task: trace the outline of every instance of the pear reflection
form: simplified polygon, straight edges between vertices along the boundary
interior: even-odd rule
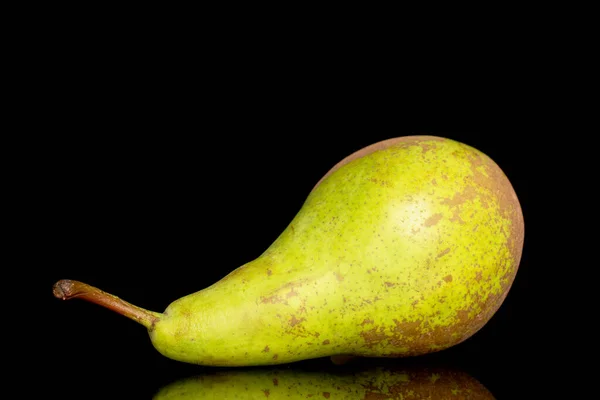
[[[493,395],[477,380],[463,371],[445,368],[409,367],[369,366],[369,367],[316,370],[297,369],[293,367],[219,370],[174,382],[164,387],[155,395],[154,400],[182,399],[311,399],[361,399],[368,400],[403,399],[494,399]]]

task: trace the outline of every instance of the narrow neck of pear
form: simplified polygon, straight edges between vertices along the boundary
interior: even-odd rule
[[[54,285],[53,289],[53,293],[55,297],[65,300],[73,298],[77,298],[91,302],[112,310],[139,323],[148,329],[152,329],[153,325],[159,320],[162,314],[152,312],[136,306],[108,293],[94,287],[78,281],[68,280],[61,280]]]

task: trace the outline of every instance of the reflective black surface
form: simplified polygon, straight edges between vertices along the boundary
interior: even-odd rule
[[[490,391],[474,378],[463,371],[447,368],[423,367],[399,364],[393,365],[381,365],[370,363],[363,363],[358,365],[330,368],[289,367],[215,370],[175,381],[161,388],[155,396],[154,400],[189,399],[254,399],[258,398],[291,399],[323,398],[328,399],[362,399],[366,400],[385,399],[470,399],[489,400],[494,398]]]
[[[516,363],[514,357],[488,354],[484,358],[461,351],[451,351],[446,355],[433,355],[410,359],[355,359],[344,365],[335,365],[328,359],[318,359],[276,366],[232,368],[212,368],[180,364],[175,362],[132,352],[117,354],[112,352],[80,351],[79,357],[91,357],[96,360],[62,365],[51,373],[55,385],[85,398],[153,398],[158,399],[185,398],[210,399],[260,398],[267,393],[270,398],[308,398],[307,394],[322,395],[326,398],[384,399],[407,398],[519,399],[534,398],[548,388],[549,380],[542,383],[537,375],[541,366],[522,361],[527,358],[521,355]],[[123,351],[126,345],[118,350]]]

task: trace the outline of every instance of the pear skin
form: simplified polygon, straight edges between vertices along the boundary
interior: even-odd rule
[[[146,311],[90,286],[74,281],[60,281],[54,287],[55,296],[65,299],[79,297],[108,307],[141,323],[148,328],[153,346],[166,357],[189,363],[214,366],[249,366],[279,364],[326,356],[402,357],[419,355],[442,350],[460,343],[473,335],[489,321],[506,297],[517,273],[523,247],[524,221],[518,198],[508,178],[494,161],[477,149],[450,139],[428,136],[408,136],[376,143],[351,155],[339,163],[318,182],[295,217],[275,241],[259,257],[236,269],[213,285],[174,301],[162,314]]]

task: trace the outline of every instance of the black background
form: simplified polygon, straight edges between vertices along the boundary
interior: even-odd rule
[[[549,244],[540,240],[543,202],[533,200],[540,192],[540,172],[547,169],[545,144],[552,142],[550,128],[560,116],[544,107],[543,96],[526,65],[494,65],[499,69],[486,73],[484,59],[466,69],[468,80],[455,74],[451,55],[445,54],[418,67],[419,77],[375,57],[367,71],[359,68],[351,54],[341,62],[327,63],[326,51],[307,58],[273,47],[257,54],[252,46],[209,50],[202,46],[193,57],[184,49],[164,46],[160,53],[130,45],[99,50],[99,39],[46,53],[45,64],[54,67],[41,70],[35,101],[40,111],[29,117],[44,134],[28,142],[27,168],[31,170],[26,203],[34,220],[28,233],[37,245],[29,252],[41,259],[44,332],[34,336],[43,343],[43,361],[55,387],[89,398],[149,398],[161,387],[176,380],[203,373],[207,368],[171,361],[154,350],[145,329],[134,322],[95,305],[79,301],[62,302],[52,296],[52,286],[58,279],[74,279],[89,283],[141,307],[161,312],[175,299],[204,288],[261,254],[291,221],[315,183],[338,161],[364,146],[392,137],[423,134],[452,138],[477,148],[495,160],[511,180],[523,207],[526,228],[523,257],[513,287],[501,308],[487,325],[473,337],[451,349],[399,363],[461,368],[483,383],[497,398],[526,398],[538,390],[545,347],[540,341],[545,322],[540,310],[540,278],[555,266],[540,258]],[[291,367],[324,368],[330,361],[314,359]]]

